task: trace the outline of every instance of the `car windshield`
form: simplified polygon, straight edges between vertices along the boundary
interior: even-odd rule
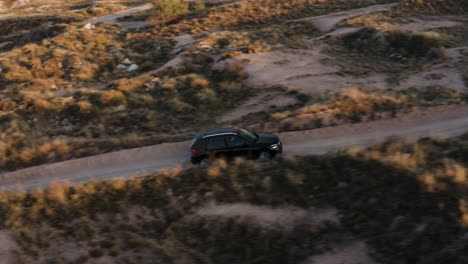
[[[257,140],[257,137],[255,133],[251,132],[248,131],[244,129],[240,129],[240,133],[246,138],[250,141],[253,142]]]

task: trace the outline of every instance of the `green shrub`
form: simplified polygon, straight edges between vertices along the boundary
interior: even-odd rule
[[[155,10],[156,15],[161,18],[164,19],[168,19],[176,17],[184,14],[188,12],[188,5],[186,2],[179,0],[152,0],[151,2],[153,3]]]

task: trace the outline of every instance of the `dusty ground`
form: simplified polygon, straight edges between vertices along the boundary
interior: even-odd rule
[[[364,241],[356,241],[348,244],[337,247],[323,254],[311,257],[302,264],[376,264],[377,262],[373,260],[370,254],[370,250]]]
[[[281,207],[275,208],[264,206],[257,206],[249,204],[227,204],[225,205],[217,205],[205,207],[198,210],[195,214],[195,216],[219,218],[234,218],[243,221],[252,221],[252,223],[267,228],[287,230],[293,229],[296,225],[306,223],[311,226],[317,226],[327,222],[338,224],[340,223],[339,215],[335,208],[323,208],[325,209],[310,208],[306,210],[296,207]]]
[[[320,30],[324,32],[328,32],[334,29],[338,23],[346,19],[358,16],[389,9],[394,6],[398,5],[398,3],[393,3],[389,4],[377,5],[346,11],[340,12],[319,16],[299,19],[295,20],[291,20],[291,22],[296,21],[313,21],[314,25]]]
[[[308,95],[317,95],[329,90],[337,90],[345,88],[356,87],[375,90],[402,90],[412,87],[421,87],[429,85],[440,85],[464,93],[467,88],[462,76],[463,72],[455,65],[463,59],[462,52],[468,49],[466,46],[446,49],[447,58],[445,62],[436,64],[425,70],[409,74],[403,77],[398,77],[398,83],[389,72],[372,71],[364,75],[341,74],[344,68],[353,68],[352,61],[349,65],[336,63],[337,58],[329,55],[330,48],[323,43],[325,39],[355,32],[363,27],[356,27],[340,26],[340,23],[350,18],[379,11],[390,9],[394,4],[372,6],[344,12],[339,12],[327,15],[296,20],[292,21],[302,21],[306,20],[313,21],[315,26],[325,34],[308,40],[310,47],[306,49],[283,49],[260,53],[242,55],[236,58],[237,61],[249,61],[245,68],[249,75],[247,82],[256,87],[268,87],[279,84],[288,86]],[[402,31],[424,31],[459,26],[466,22],[463,18],[451,16],[439,17],[431,16],[422,18],[413,17],[408,19],[409,23],[394,22],[390,25]],[[269,108],[252,108],[251,105],[263,103],[259,96],[256,102],[250,101],[217,120],[232,120],[234,116],[241,119],[242,114],[264,111]]]
[[[13,236],[10,231],[2,230],[0,230],[0,263],[5,264],[12,264],[16,263],[16,258],[13,252],[16,249],[17,245],[15,241]]]

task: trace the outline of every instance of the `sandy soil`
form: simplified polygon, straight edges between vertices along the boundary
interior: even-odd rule
[[[254,54],[246,54],[235,58],[240,61],[249,61],[245,68],[249,75],[247,81],[250,85],[258,87],[267,87],[280,84],[286,85],[303,93],[311,95],[316,95],[328,90],[338,90],[351,87],[358,87],[374,89],[391,89],[400,90],[412,87],[423,87],[429,85],[439,85],[462,92],[466,91],[466,86],[463,80],[460,70],[454,67],[456,61],[460,59],[460,47],[447,49],[448,61],[442,64],[436,65],[431,69],[421,72],[402,80],[398,83],[385,81],[391,76],[385,73],[374,72],[360,77],[339,74],[340,69],[338,65],[322,64],[323,60],[332,61],[336,59],[322,53],[324,48],[322,40],[327,37],[347,34],[361,29],[361,27],[339,27],[340,22],[346,19],[390,8],[396,4],[389,4],[385,5],[378,5],[320,16],[305,18],[291,21],[313,20],[316,27],[328,33],[310,40],[313,45],[310,49],[296,50],[286,49]],[[411,30],[418,31],[444,27],[453,27],[461,24],[462,19],[458,17],[427,17],[423,20],[419,18],[412,18],[413,23],[392,25],[402,30]],[[246,102],[235,110],[236,114],[229,113],[217,120],[227,120],[232,121],[234,116],[240,119],[242,115],[256,111],[262,111],[266,108],[254,109]]]
[[[303,93],[310,94],[317,94],[329,90],[337,90],[345,88],[360,86],[385,89],[387,86],[385,80],[388,75],[376,73],[365,77],[342,76],[336,73],[340,70],[339,66],[324,65],[320,62],[325,59],[333,60],[334,59],[321,53],[323,46],[318,46],[314,48],[306,50],[299,50],[285,49],[285,50],[243,55],[238,57],[239,61],[246,59],[250,61],[245,68],[249,75],[247,82],[254,86],[266,87],[281,84],[287,85],[297,89]]]
[[[355,241],[355,242],[335,248],[323,254],[311,257],[301,264],[376,264],[377,262],[373,260],[370,256],[370,251],[366,243],[361,241]]]
[[[251,113],[256,113],[264,111],[269,112],[271,109],[271,107],[285,107],[296,104],[298,102],[297,99],[292,96],[286,95],[282,93],[277,93],[269,91],[264,91],[250,98],[239,106],[232,110],[220,116],[216,121],[218,123],[233,122],[231,121],[237,120]]]
[[[195,212],[195,216],[210,217],[234,218],[241,221],[251,221],[265,228],[271,228],[275,229],[279,228],[283,230],[290,230],[296,226],[296,225],[306,223],[311,226],[317,226],[328,221],[339,225],[340,220],[338,212],[335,208],[323,208],[325,209],[310,208],[306,210],[298,207],[288,206],[279,207],[259,206],[248,204],[226,204],[224,205],[215,205],[202,208]]]
[[[0,230],[0,263],[3,264],[13,264],[17,263],[17,261],[15,256],[13,252],[17,247],[15,240],[12,235],[11,232],[4,230]]]
[[[184,61],[184,55],[183,51],[191,46],[194,40],[192,36],[193,35],[180,35],[182,36],[174,37],[174,38],[177,42],[177,43],[171,52],[172,55],[177,55],[174,57],[159,68],[143,73],[138,76],[132,78],[132,79],[136,79],[144,75],[152,75],[162,71],[170,67],[175,68],[177,68],[181,66]]]
[[[439,85],[456,90],[460,92],[466,92],[466,88],[467,89],[460,73],[458,70],[448,67],[441,66],[443,67],[434,67],[431,71],[420,72],[411,76],[407,79],[401,80],[399,85],[395,88],[402,90],[412,87],[418,87],[430,85]]]
[[[367,14],[380,11],[387,10],[394,6],[398,5],[400,3],[391,3],[389,4],[375,5],[367,7],[345,11],[333,13],[325,15],[292,20],[289,22],[309,21],[313,21],[314,25],[320,30],[324,32],[328,32],[334,29],[338,23],[350,18]]]
[[[443,28],[448,27],[452,27],[460,25],[462,25],[462,23],[456,21],[444,19],[436,18],[433,20],[428,19],[424,20],[413,18],[413,22],[405,24],[392,24],[392,25],[401,30],[418,31],[424,31],[430,29]]]
[[[449,137],[464,134],[468,129],[468,106],[464,105],[440,107],[425,111],[416,111],[401,118],[332,127],[303,131],[280,133],[278,135],[284,143],[284,155],[289,156],[324,153],[350,147],[365,147],[383,142],[387,138],[393,136],[416,138],[437,135],[441,137]],[[178,169],[189,166],[189,141],[176,143],[168,143],[140,148],[126,150],[51,164],[33,167],[12,172],[0,174],[0,188],[11,190],[25,189],[30,190],[47,186],[52,182],[58,180],[67,180],[74,183],[82,183],[91,181],[122,177],[142,176],[170,169]]]
[[[321,93],[327,90],[338,90],[351,87],[360,87],[376,89],[404,89],[415,86],[420,87],[430,85],[440,85],[460,91],[464,91],[466,87],[459,70],[453,67],[454,63],[460,59],[460,52],[464,47],[455,48],[447,50],[449,58],[447,62],[433,66],[433,68],[423,72],[418,73],[405,80],[401,80],[400,84],[389,83],[385,82],[389,75],[384,73],[370,73],[366,76],[359,77],[338,74],[340,66],[326,65],[322,64],[323,60],[333,60],[335,59],[322,53],[323,46],[318,45],[310,49],[305,50],[289,49],[280,50],[269,52],[243,55],[236,58],[240,61],[245,60],[249,61],[245,68],[249,75],[247,82],[251,85],[259,87],[266,87],[281,84],[287,85],[297,89],[304,93],[312,95]],[[340,28],[329,33],[329,35],[334,35],[352,32],[359,28]],[[435,79],[427,76],[437,74],[439,79]],[[324,36],[311,40],[314,41],[320,41]]]

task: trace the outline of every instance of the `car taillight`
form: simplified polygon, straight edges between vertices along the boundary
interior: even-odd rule
[[[191,149],[191,153],[195,154],[196,152],[197,154],[197,150],[195,149]]]

